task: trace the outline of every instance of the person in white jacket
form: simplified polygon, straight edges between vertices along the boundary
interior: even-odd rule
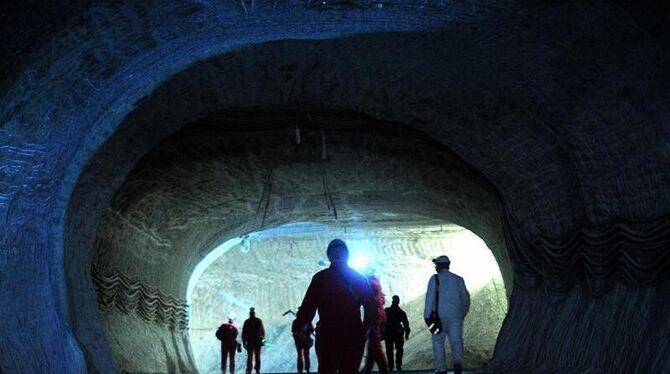
[[[450,261],[447,256],[443,255],[433,259],[437,274],[431,277],[429,281],[425,300],[424,317],[428,325],[430,315],[434,311],[437,302],[437,313],[442,325],[442,331],[432,336],[433,352],[437,374],[447,374],[445,359],[445,340],[448,336],[451,349],[455,374],[462,374],[463,330],[463,321],[469,310],[470,304],[470,296],[464,282],[463,278],[449,271]]]

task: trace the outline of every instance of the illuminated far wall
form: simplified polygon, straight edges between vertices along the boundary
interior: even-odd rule
[[[434,270],[431,259],[444,253],[452,259],[452,271],[462,276],[472,296],[472,306],[464,327],[465,350],[464,357],[466,367],[477,367],[491,358],[498,333],[507,310],[505,290],[498,266],[491,252],[479,237],[462,227],[447,224],[440,226],[412,227],[360,228],[327,226],[301,222],[253,234],[243,243],[237,238],[232,239],[213,251],[196,269],[189,286],[188,300],[191,306],[190,327],[191,342],[198,370],[202,373],[214,373],[220,370],[219,346],[214,333],[230,312],[236,312],[238,323],[242,324],[251,306],[255,307],[258,315],[265,323],[268,343],[264,349],[262,372],[295,372],[295,351],[289,328],[294,317],[281,315],[299,306],[313,274],[327,266],[325,250],[329,241],[337,237],[346,241],[350,249],[350,265],[359,266],[368,265],[360,271],[372,270],[381,278],[389,305],[393,294],[399,295],[410,320],[412,334],[405,347],[405,362],[402,369],[433,369],[430,335],[423,324],[423,306],[427,283]],[[244,370],[246,352],[237,357],[238,370]],[[312,350],[313,362],[318,362]]]

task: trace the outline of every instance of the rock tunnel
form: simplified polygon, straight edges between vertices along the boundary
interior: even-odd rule
[[[345,237],[353,240],[382,241],[387,253],[376,256],[387,269],[379,269],[387,286],[406,283],[416,290],[419,281],[425,286],[427,277],[416,279],[410,277],[417,272],[417,258],[431,269],[430,261],[443,246],[439,243],[410,245],[402,240],[436,237],[427,231],[451,223],[469,228],[490,245],[490,252],[511,284],[512,272],[505,246],[497,194],[485,181],[436,142],[415,131],[346,112],[300,107],[309,117],[287,110],[255,108],[211,115],[168,137],[136,165],[116,194],[97,231],[93,262],[94,279],[105,310],[102,320],[117,363],[123,362],[127,371],[144,372],[160,369],[165,355],[153,341],[166,341],[166,348],[179,352],[189,351],[186,343],[173,344],[172,335],[187,337],[179,328],[189,311],[174,309],[163,314],[140,311],[128,313],[135,304],[151,301],[132,296],[132,288],[120,283],[122,279],[166,295],[187,295],[192,273],[206,255],[225,240],[267,228],[284,227],[280,232],[293,240],[295,249],[266,233],[251,236],[249,246],[257,247],[247,257],[238,253],[215,278],[221,281],[198,293],[219,292],[236,295],[231,298],[213,296],[209,313],[220,320],[234,305],[222,306],[227,300],[250,299],[258,312],[265,312],[266,331],[281,323],[281,313],[298,305],[316,268],[302,263],[318,264],[329,237]],[[189,330],[202,331],[204,344],[216,349],[211,323],[207,329],[198,320],[198,305],[188,302],[195,315]],[[286,223],[318,222],[322,228],[291,234]],[[293,357],[275,348],[265,353],[265,367],[272,372],[272,356]],[[156,322],[173,329],[166,340]],[[418,299],[416,293],[400,292],[411,300]],[[218,358],[216,352],[209,352],[209,360]],[[471,263],[472,268],[484,267],[482,263]],[[128,334],[128,330],[153,332]],[[95,174],[100,169],[97,165],[90,171]],[[277,247],[273,252],[262,246]],[[420,320],[421,311],[412,315]],[[72,269],[87,267],[73,264]]]
[[[480,369],[503,373],[589,372],[593,373],[670,372],[670,350],[669,213],[670,149],[669,7],[657,1],[586,4],[575,1],[481,1],[287,2],[241,1],[54,2],[43,6],[25,3],[4,5],[0,12],[2,42],[0,128],[0,283],[0,371],[9,373],[148,372],[196,372],[187,301],[189,282],[199,263],[221,243],[248,233],[307,222],[334,233],[344,229],[395,232],[441,227],[467,229],[483,240],[498,265],[506,294],[506,313],[490,355]]]

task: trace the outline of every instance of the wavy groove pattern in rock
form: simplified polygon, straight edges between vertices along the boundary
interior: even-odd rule
[[[644,222],[617,222],[612,224],[588,227],[584,227],[563,238],[539,237],[524,243],[510,233],[518,230],[508,230],[508,236],[512,254],[516,261],[516,272],[525,276],[518,280],[541,278],[549,296],[560,299],[581,279],[585,280],[589,292],[595,295],[601,295],[612,289],[618,280],[634,287],[651,287],[659,284],[668,279],[668,270],[670,266],[670,217]]]
[[[91,271],[98,295],[98,302],[101,310],[108,310],[115,308],[127,314],[136,314],[145,320],[158,323],[179,331],[184,330],[188,327],[188,306],[185,301],[163,294],[158,290],[133,280],[129,277],[120,272],[106,272],[97,266],[93,265]]]

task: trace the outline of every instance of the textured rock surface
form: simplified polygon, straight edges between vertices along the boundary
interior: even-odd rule
[[[324,259],[327,242],[337,236],[347,241],[353,258],[364,255],[372,261],[369,265],[382,280],[389,306],[392,295],[398,294],[407,313],[413,332],[406,348],[404,370],[433,369],[432,348],[429,334],[424,326],[423,313],[426,284],[434,270],[430,259],[446,253],[453,261],[452,271],[463,276],[472,295],[472,311],[465,321],[465,363],[467,367],[480,367],[491,358],[498,333],[507,309],[507,300],[500,272],[490,251],[482,241],[470,232],[456,226],[446,225],[434,227],[422,227],[350,228],[326,226],[308,230],[287,228],[269,238],[261,234],[251,241],[249,253],[244,253],[238,244],[222,255],[200,276],[191,299],[191,342],[198,370],[202,373],[220,372],[219,347],[213,333],[230,311],[235,311],[240,324],[245,320],[248,308],[254,305],[258,316],[264,320],[269,342],[263,353],[263,370],[269,372],[295,372],[295,350],[290,332],[291,316],[281,316],[288,310],[295,310],[302,300],[312,275],[322,268],[317,262]],[[245,354],[238,357],[237,368],[245,368]]]
[[[670,283],[666,282],[653,289],[618,286],[606,295],[594,300],[584,286],[573,289],[562,304],[557,306],[547,305],[545,295],[537,290],[518,290],[513,293],[510,303],[510,310],[496,347],[495,357],[489,368],[495,372],[507,373],[528,372],[557,372],[556,367],[572,372],[667,372],[670,367],[668,360],[668,348],[663,337],[670,332],[667,324],[668,298],[670,294]],[[554,350],[564,354],[547,355],[538,343],[551,345]],[[550,328],[541,321],[547,319],[554,322]],[[528,318],[536,313],[543,318]],[[512,328],[524,324],[523,330]],[[524,346],[524,351],[512,347]],[[639,357],[643,359],[634,360],[630,357]]]
[[[374,132],[375,123],[344,113],[311,113],[309,123],[301,123],[301,145],[296,145],[295,127],[274,129],[286,121],[293,124],[296,118],[284,112],[265,114],[258,108],[255,113],[229,114],[216,121],[205,121],[171,137],[142,159],[116,194],[98,230],[93,265],[104,273],[119,273],[137,283],[168,297],[184,298],[191,273],[199,261],[222,241],[240,234],[287,222],[302,221],[330,223],[343,227],[402,225],[451,221],[469,227],[490,243],[506,274],[506,282],[511,283],[511,270],[504,246],[499,206],[494,193],[483,180],[445,150],[418,134],[411,138],[400,128],[387,125],[385,133]],[[105,330],[120,369],[131,371],[145,371],[165,358],[161,349],[145,350],[158,339],[174,350],[188,351],[189,347],[173,337],[180,334],[165,324],[161,337],[154,332],[132,337],[119,328]],[[409,270],[399,265],[413,250],[434,256],[433,251],[425,251],[408,236],[383,247],[387,256],[396,256],[397,269]],[[266,287],[278,280],[268,279],[248,292],[259,300],[278,301],[282,296]],[[231,280],[235,290],[241,285],[255,284],[262,272],[271,270],[269,262],[257,272],[239,273]],[[293,286],[304,291],[317,259],[312,259]],[[119,313],[104,313],[102,319],[109,326],[123,326],[125,322],[115,321]],[[295,292],[293,302],[271,312],[277,316],[299,303],[301,295]],[[136,325],[155,324],[142,313],[130,310],[137,317]],[[237,115],[254,132],[234,130]],[[127,312],[135,302],[118,299],[117,309]],[[314,230],[320,239],[318,248],[326,248],[327,234]],[[388,272],[388,279],[404,279],[404,274]],[[325,137],[326,161],[322,160],[324,148],[322,133]],[[145,326],[146,331],[158,331],[155,327]],[[160,365],[151,370],[162,370]]]
[[[114,193],[140,158],[170,133],[208,114],[232,108],[260,106],[327,105],[410,126],[432,136],[480,171],[499,193],[504,210],[507,241],[516,274],[510,313],[516,317],[507,319],[493,364],[499,369],[515,366],[508,359],[522,353],[527,368],[558,369],[576,357],[606,372],[626,372],[646,365],[661,372],[670,370],[667,338],[668,320],[652,317],[668,305],[659,301],[645,302],[640,313],[630,313],[637,299],[664,294],[670,260],[667,254],[669,205],[668,90],[670,55],[667,47],[668,11],[666,2],[649,0],[636,2],[618,1],[591,5],[580,2],[457,2],[444,7],[391,4],[375,17],[371,9],[304,9],[304,2],[288,2],[286,8],[263,2],[247,17],[237,2],[117,2],[89,4],[86,0],[40,5],[17,2],[2,6],[0,149],[0,319],[0,360],[2,372],[111,372],[116,369],[104,333],[89,272],[97,229]],[[626,330],[631,325],[646,331],[639,340],[611,340],[612,333]],[[612,345],[608,350],[582,349],[583,333]],[[557,320],[543,318],[548,310],[556,311]],[[658,340],[656,345],[626,343]],[[176,277],[188,277],[186,266]]]
[[[168,330],[162,325],[151,322],[147,322],[139,318],[134,314],[127,314],[114,309],[101,313],[105,334],[112,349],[114,361],[121,372],[136,373],[196,373],[194,361],[189,349],[188,335],[183,331]]]

